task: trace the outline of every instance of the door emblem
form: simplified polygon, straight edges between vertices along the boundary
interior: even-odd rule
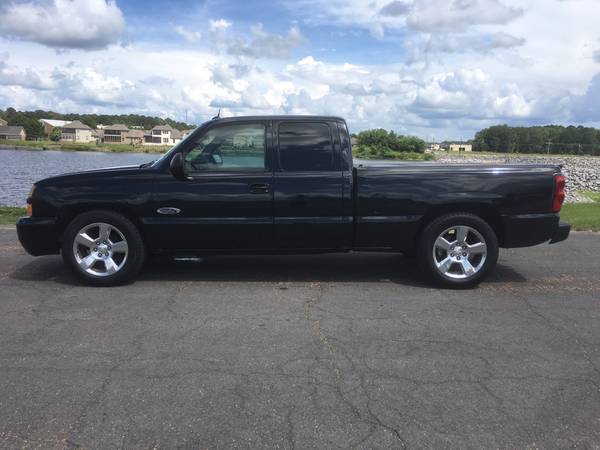
[[[157,208],[157,213],[165,215],[173,215],[178,214],[182,211],[180,209],[173,207],[162,207],[158,209]]]

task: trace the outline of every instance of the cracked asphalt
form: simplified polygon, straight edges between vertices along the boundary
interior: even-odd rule
[[[14,229],[0,229],[0,448],[424,448],[600,448],[600,234],[574,233],[568,241],[550,246],[502,251],[498,268],[491,279],[472,291],[435,290],[423,284],[413,261],[398,255],[374,254],[210,258],[201,263],[151,263],[136,284],[115,288],[92,288],[79,285],[56,256],[32,258],[19,247]]]

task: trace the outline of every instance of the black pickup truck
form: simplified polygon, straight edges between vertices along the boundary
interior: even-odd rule
[[[254,253],[314,253],[360,251],[399,252],[416,256],[431,280],[446,287],[464,287],[476,285],[495,267],[499,247],[522,247],[567,239],[571,227],[559,221],[559,213],[564,197],[564,178],[558,165],[451,165],[434,163],[353,161],[350,138],[345,121],[337,117],[309,116],[267,116],[214,119],[204,124],[158,160],[140,166],[103,169],[48,178],[35,183],[28,199],[29,216],[17,221],[18,236],[24,248],[33,255],[62,253],[65,263],[88,282],[95,285],[114,285],[133,279],[149,254],[179,256]]]

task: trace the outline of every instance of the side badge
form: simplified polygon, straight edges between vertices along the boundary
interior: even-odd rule
[[[173,207],[162,207],[158,209],[157,208],[157,213],[165,215],[175,215],[180,213],[181,211],[180,209]]]

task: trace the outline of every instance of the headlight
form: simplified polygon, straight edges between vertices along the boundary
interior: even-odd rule
[[[31,189],[29,195],[27,199],[27,207],[26,209],[27,215],[31,217],[33,213],[32,208],[32,200],[34,192],[36,187],[35,184],[33,184]]]

